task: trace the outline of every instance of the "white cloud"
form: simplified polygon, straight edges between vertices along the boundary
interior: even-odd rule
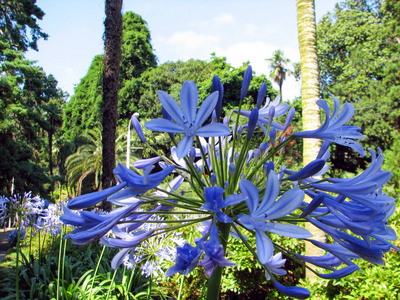
[[[220,39],[218,36],[210,35],[205,35],[197,33],[193,31],[186,31],[182,32],[176,32],[169,38],[168,38],[166,42],[171,45],[183,47],[186,49],[197,49],[207,47],[212,47],[218,45]]]
[[[210,22],[214,22],[221,25],[227,25],[233,23],[234,19],[234,17],[230,14],[225,13],[221,13],[220,15],[210,21]]]

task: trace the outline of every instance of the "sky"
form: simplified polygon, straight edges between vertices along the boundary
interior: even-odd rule
[[[296,0],[139,0],[123,0],[123,12],[132,11],[140,15],[148,24],[152,40],[152,44],[159,64],[169,61],[196,59],[209,60],[213,51],[218,56],[224,56],[235,68],[249,61],[257,75],[270,73],[269,63],[265,59],[270,58],[275,50],[282,49],[286,58],[298,63],[300,59],[297,31]],[[105,17],[104,8],[104,0],[37,0],[36,4],[45,12],[44,19],[38,22],[43,31],[49,35],[48,40],[40,40],[38,44],[39,52],[31,50],[26,53],[25,57],[36,62],[48,74],[53,74],[58,81],[60,88],[72,95],[75,87],[86,74],[94,56],[103,53],[104,42],[102,38],[104,29],[103,22]],[[300,95],[301,84],[291,76],[283,83],[283,98],[291,100]],[[315,0],[316,18],[318,22],[327,12],[332,11],[338,0]]]

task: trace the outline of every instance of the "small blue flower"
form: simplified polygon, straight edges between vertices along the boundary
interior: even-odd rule
[[[168,270],[166,274],[167,277],[171,276],[178,272],[182,274],[186,275],[197,266],[201,256],[202,252],[199,247],[194,247],[187,243],[182,247],[177,247],[177,253],[175,265]]]
[[[179,143],[177,149],[178,158],[180,159],[187,155],[193,144],[194,136],[209,137],[230,135],[230,128],[220,123],[212,123],[202,127],[203,124],[211,114],[218,102],[219,93],[215,92],[206,98],[196,113],[198,102],[198,91],[195,83],[191,81],[186,81],[182,87],[180,95],[182,109],[172,97],[163,91],[159,91],[158,95],[162,106],[175,122],[165,119],[157,119],[151,120],[145,124],[146,128],[151,130],[172,133],[183,133],[184,136]]]
[[[305,138],[315,138],[333,142],[342,145],[347,146],[357,151],[362,156],[364,156],[364,150],[360,144],[354,141],[354,139],[363,139],[364,137],[360,132],[361,128],[354,126],[342,126],[351,119],[354,113],[354,106],[350,103],[345,103],[340,114],[339,115],[340,104],[340,100],[332,95],[330,95],[334,101],[334,110],[331,116],[329,118],[330,110],[326,101],[318,99],[317,104],[325,111],[326,117],[324,124],[318,129],[310,131],[306,131],[292,134],[293,136]]]
[[[256,236],[256,244],[258,253],[258,257],[261,264],[265,264],[273,254],[273,243],[265,232],[267,231],[284,236],[296,238],[307,238],[313,236],[305,229],[296,225],[274,222],[267,222],[273,220],[283,217],[292,212],[300,206],[304,198],[304,191],[298,188],[291,189],[285,193],[276,201],[280,191],[279,181],[275,172],[271,171],[266,182],[265,192],[261,204],[258,188],[250,181],[246,180],[242,180],[239,185],[242,194],[246,196],[246,203],[249,209],[249,215],[238,215],[238,222],[250,230],[255,230]]]
[[[280,276],[287,275],[287,271],[283,269],[281,269],[285,263],[287,259],[282,259],[282,253],[280,252],[273,256],[269,259],[267,261],[263,266],[268,270],[265,271],[265,275],[267,280],[272,280],[271,273]]]
[[[225,201],[223,199],[224,189],[218,186],[213,187],[204,187],[205,204],[201,208],[215,213],[219,222],[226,223],[232,223],[233,221],[227,214],[221,211],[225,207],[236,204],[241,202],[246,198],[242,195],[231,195],[226,198]]]
[[[206,242],[201,242],[205,255],[200,265],[205,268],[205,273],[209,278],[217,266],[225,267],[230,266],[235,266],[236,264],[232,262],[225,259],[223,246],[219,243],[218,234],[218,230],[214,225],[210,232],[210,239]]]
[[[273,117],[279,117],[285,114],[290,107],[285,103],[280,103],[280,95],[271,103],[269,103],[269,98],[266,103],[258,112],[258,116],[256,125],[261,127],[264,133],[264,134],[268,134],[268,130],[265,126],[270,126],[278,130],[283,130],[284,126],[276,122],[271,120],[271,109],[274,110]],[[241,110],[239,114],[248,118],[250,117],[252,111]],[[288,124],[290,119],[294,113],[293,110],[288,117]],[[234,112],[238,113],[238,109],[235,109]]]

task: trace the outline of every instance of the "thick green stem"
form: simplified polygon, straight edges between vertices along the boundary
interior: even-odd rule
[[[207,296],[207,300],[217,300],[219,299],[220,287],[222,275],[222,267],[218,266],[214,271],[208,281]],[[226,251],[227,242],[229,237],[230,227],[232,225],[225,223],[221,223],[217,223],[218,230],[220,234],[219,236],[221,245],[224,247],[224,251]]]

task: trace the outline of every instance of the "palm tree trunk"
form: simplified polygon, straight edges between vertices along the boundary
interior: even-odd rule
[[[103,154],[103,169],[102,184],[103,188],[111,187],[115,180],[113,173],[115,166],[115,146],[118,102],[119,80],[119,69],[121,58],[122,17],[121,13],[122,5],[122,0],[105,0],[105,11],[106,17],[104,23],[105,27],[104,38],[105,45],[104,50],[103,90],[102,117],[103,133],[102,131]]]
[[[303,126],[303,131],[312,130],[321,127],[319,108],[316,102],[319,98],[319,77],[316,44],[316,33],[315,10],[314,0],[297,0],[297,7],[298,29],[301,63],[302,94]],[[303,150],[303,164],[306,165],[316,158],[320,147],[320,141],[315,139],[304,139]],[[324,233],[312,225],[307,223],[306,227],[313,235],[313,239],[325,242],[326,238]],[[314,246],[310,243],[306,243],[306,255],[314,256],[323,255],[323,251],[319,248]],[[307,270],[306,275],[308,279],[314,279],[315,275],[311,272]]]

